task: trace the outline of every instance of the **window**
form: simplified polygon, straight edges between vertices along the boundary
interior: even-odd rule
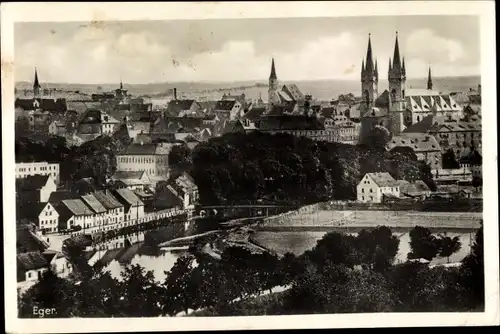
[[[362,198],[363,202],[365,199],[365,197],[363,195]]]
[[[370,189],[370,193],[374,192],[372,191],[374,190]]]
[[[362,188],[362,193],[364,193],[364,188]]]
[[[31,272],[28,272],[27,275],[28,278],[31,278]]]

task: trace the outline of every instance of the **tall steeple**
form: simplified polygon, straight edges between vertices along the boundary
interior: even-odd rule
[[[123,86],[122,75],[120,78],[120,89],[123,90]]]
[[[280,103],[280,99],[278,95],[278,81],[276,73],[274,58],[272,58],[271,71],[269,79],[268,99],[268,103],[270,107],[273,105],[277,105]]]
[[[398,32],[396,32],[396,37],[394,50],[393,63],[393,68],[399,70],[401,69],[401,60],[399,48],[398,37]]]
[[[35,68],[34,77],[33,90],[35,97],[38,97],[40,93],[40,91],[41,85],[40,87],[38,76],[36,66]]]
[[[269,79],[277,79],[277,77],[275,67],[274,58],[272,58],[271,71]]]
[[[378,78],[378,61],[376,58],[375,63],[375,68],[374,73],[377,78]]]
[[[373,60],[373,52],[371,42],[371,34],[369,34],[368,44],[367,49],[366,56],[366,60],[362,60],[361,83],[362,83],[361,92],[362,97],[365,104],[368,108],[373,103],[378,96],[378,73],[377,64]]]
[[[390,73],[392,69],[392,67],[391,58],[389,58],[389,64],[388,69]]]
[[[432,90],[433,86],[431,72],[431,68],[429,64],[428,79],[427,84],[427,88],[428,90]]]
[[[374,71],[374,67],[372,51],[371,40],[371,34],[369,34],[368,46],[367,50],[366,61],[366,72],[368,73],[372,73],[370,72]]]

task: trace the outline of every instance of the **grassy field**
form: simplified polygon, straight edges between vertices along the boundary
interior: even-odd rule
[[[482,219],[482,213],[476,212],[420,212],[398,211],[329,211],[324,210],[314,213],[304,213],[289,217],[284,217],[278,220],[271,221],[265,224],[266,227],[279,226],[319,226],[342,227],[374,227],[378,225],[384,225],[390,227],[407,228],[411,228],[418,225],[430,228],[477,229]]]

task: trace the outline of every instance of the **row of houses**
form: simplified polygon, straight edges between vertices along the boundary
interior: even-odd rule
[[[472,177],[471,171],[464,168],[460,170],[433,170],[433,176],[438,189],[431,191],[427,184],[420,180],[413,182],[409,182],[405,180],[395,180],[390,173],[384,172],[369,173],[365,174],[357,186],[357,201],[363,203],[382,203],[386,198],[405,199],[403,198],[424,199],[434,196],[447,197],[461,196],[465,198],[482,198],[480,187],[475,187],[471,185]]]

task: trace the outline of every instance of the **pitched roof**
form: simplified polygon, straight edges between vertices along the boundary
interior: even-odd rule
[[[124,206],[108,191],[98,191],[92,194],[94,195],[94,196],[106,209],[111,210],[119,208]]]
[[[36,251],[40,252],[46,250],[49,246],[49,244],[31,232],[29,226],[23,226],[16,229],[16,249],[17,253],[32,252]]]
[[[259,123],[259,129],[264,130],[324,130],[324,125],[315,117],[310,117],[302,115],[289,115],[271,116],[267,115],[262,117]]]
[[[398,181],[400,188],[400,193],[404,194],[413,195],[421,195],[426,193],[430,191],[429,187],[422,181],[420,180],[415,181],[417,182],[412,183],[405,181],[399,180],[401,181]]]
[[[124,188],[122,189],[118,189],[115,191],[118,197],[122,199],[127,203],[133,207],[134,207],[138,205],[140,206],[145,204],[139,199],[133,191],[129,189]]]
[[[28,191],[39,190],[43,188],[50,181],[48,180],[53,178],[49,175],[31,175],[24,178],[22,178],[16,179],[16,191]]]
[[[22,268],[26,270],[30,270],[44,268],[49,266],[49,264],[45,256],[40,252],[29,252],[25,253],[22,253],[17,255],[17,265]]]
[[[283,86],[283,90],[295,101],[300,101],[304,100],[305,97],[296,84],[287,84]]]
[[[388,91],[389,90],[384,90],[384,92],[378,96],[376,100],[375,101],[375,106],[378,107],[389,107],[390,103],[390,95]]]
[[[180,112],[184,111],[189,110],[194,103],[196,103],[196,101],[192,99],[189,99],[185,100],[174,100],[170,101],[167,107],[166,113],[170,115],[178,116]]]
[[[376,173],[367,173],[372,180],[380,187],[395,187],[399,185],[398,183],[389,173],[385,172],[378,172]]]
[[[67,208],[72,213],[77,216],[88,215],[92,215],[93,213],[87,205],[80,199],[68,199],[60,201],[62,202],[60,203]]]
[[[112,179],[116,180],[131,179],[140,179],[146,174],[145,171],[116,171],[114,175],[113,174]]]
[[[251,121],[255,121],[264,113],[266,109],[263,107],[253,107],[245,113],[244,118],[249,120]]]
[[[330,106],[328,107],[323,107],[320,112],[320,113],[323,117],[328,118],[332,117],[336,112],[336,107]]]
[[[177,178],[176,178],[174,182],[179,186],[181,187],[184,192],[196,190],[197,188],[193,178],[188,174],[187,173],[183,173],[182,175]]]
[[[232,109],[236,103],[236,100],[218,100],[214,108],[214,111],[218,111],[222,110],[224,111],[228,111],[232,110]]]
[[[392,138],[387,144],[387,149],[390,150],[396,147],[407,147],[412,148],[416,152],[430,152],[434,151],[437,152],[441,151],[440,146],[435,137],[431,135],[423,133],[404,133],[400,135],[392,137]]]
[[[93,212],[98,213],[103,213],[107,211],[106,209],[93,194],[91,194],[87,195],[81,196],[82,200],[91,208]]]
[[[119,155],[154,155],[156,150],[156,144],[148,143],[132,143],[121,152],[120,151]]]

